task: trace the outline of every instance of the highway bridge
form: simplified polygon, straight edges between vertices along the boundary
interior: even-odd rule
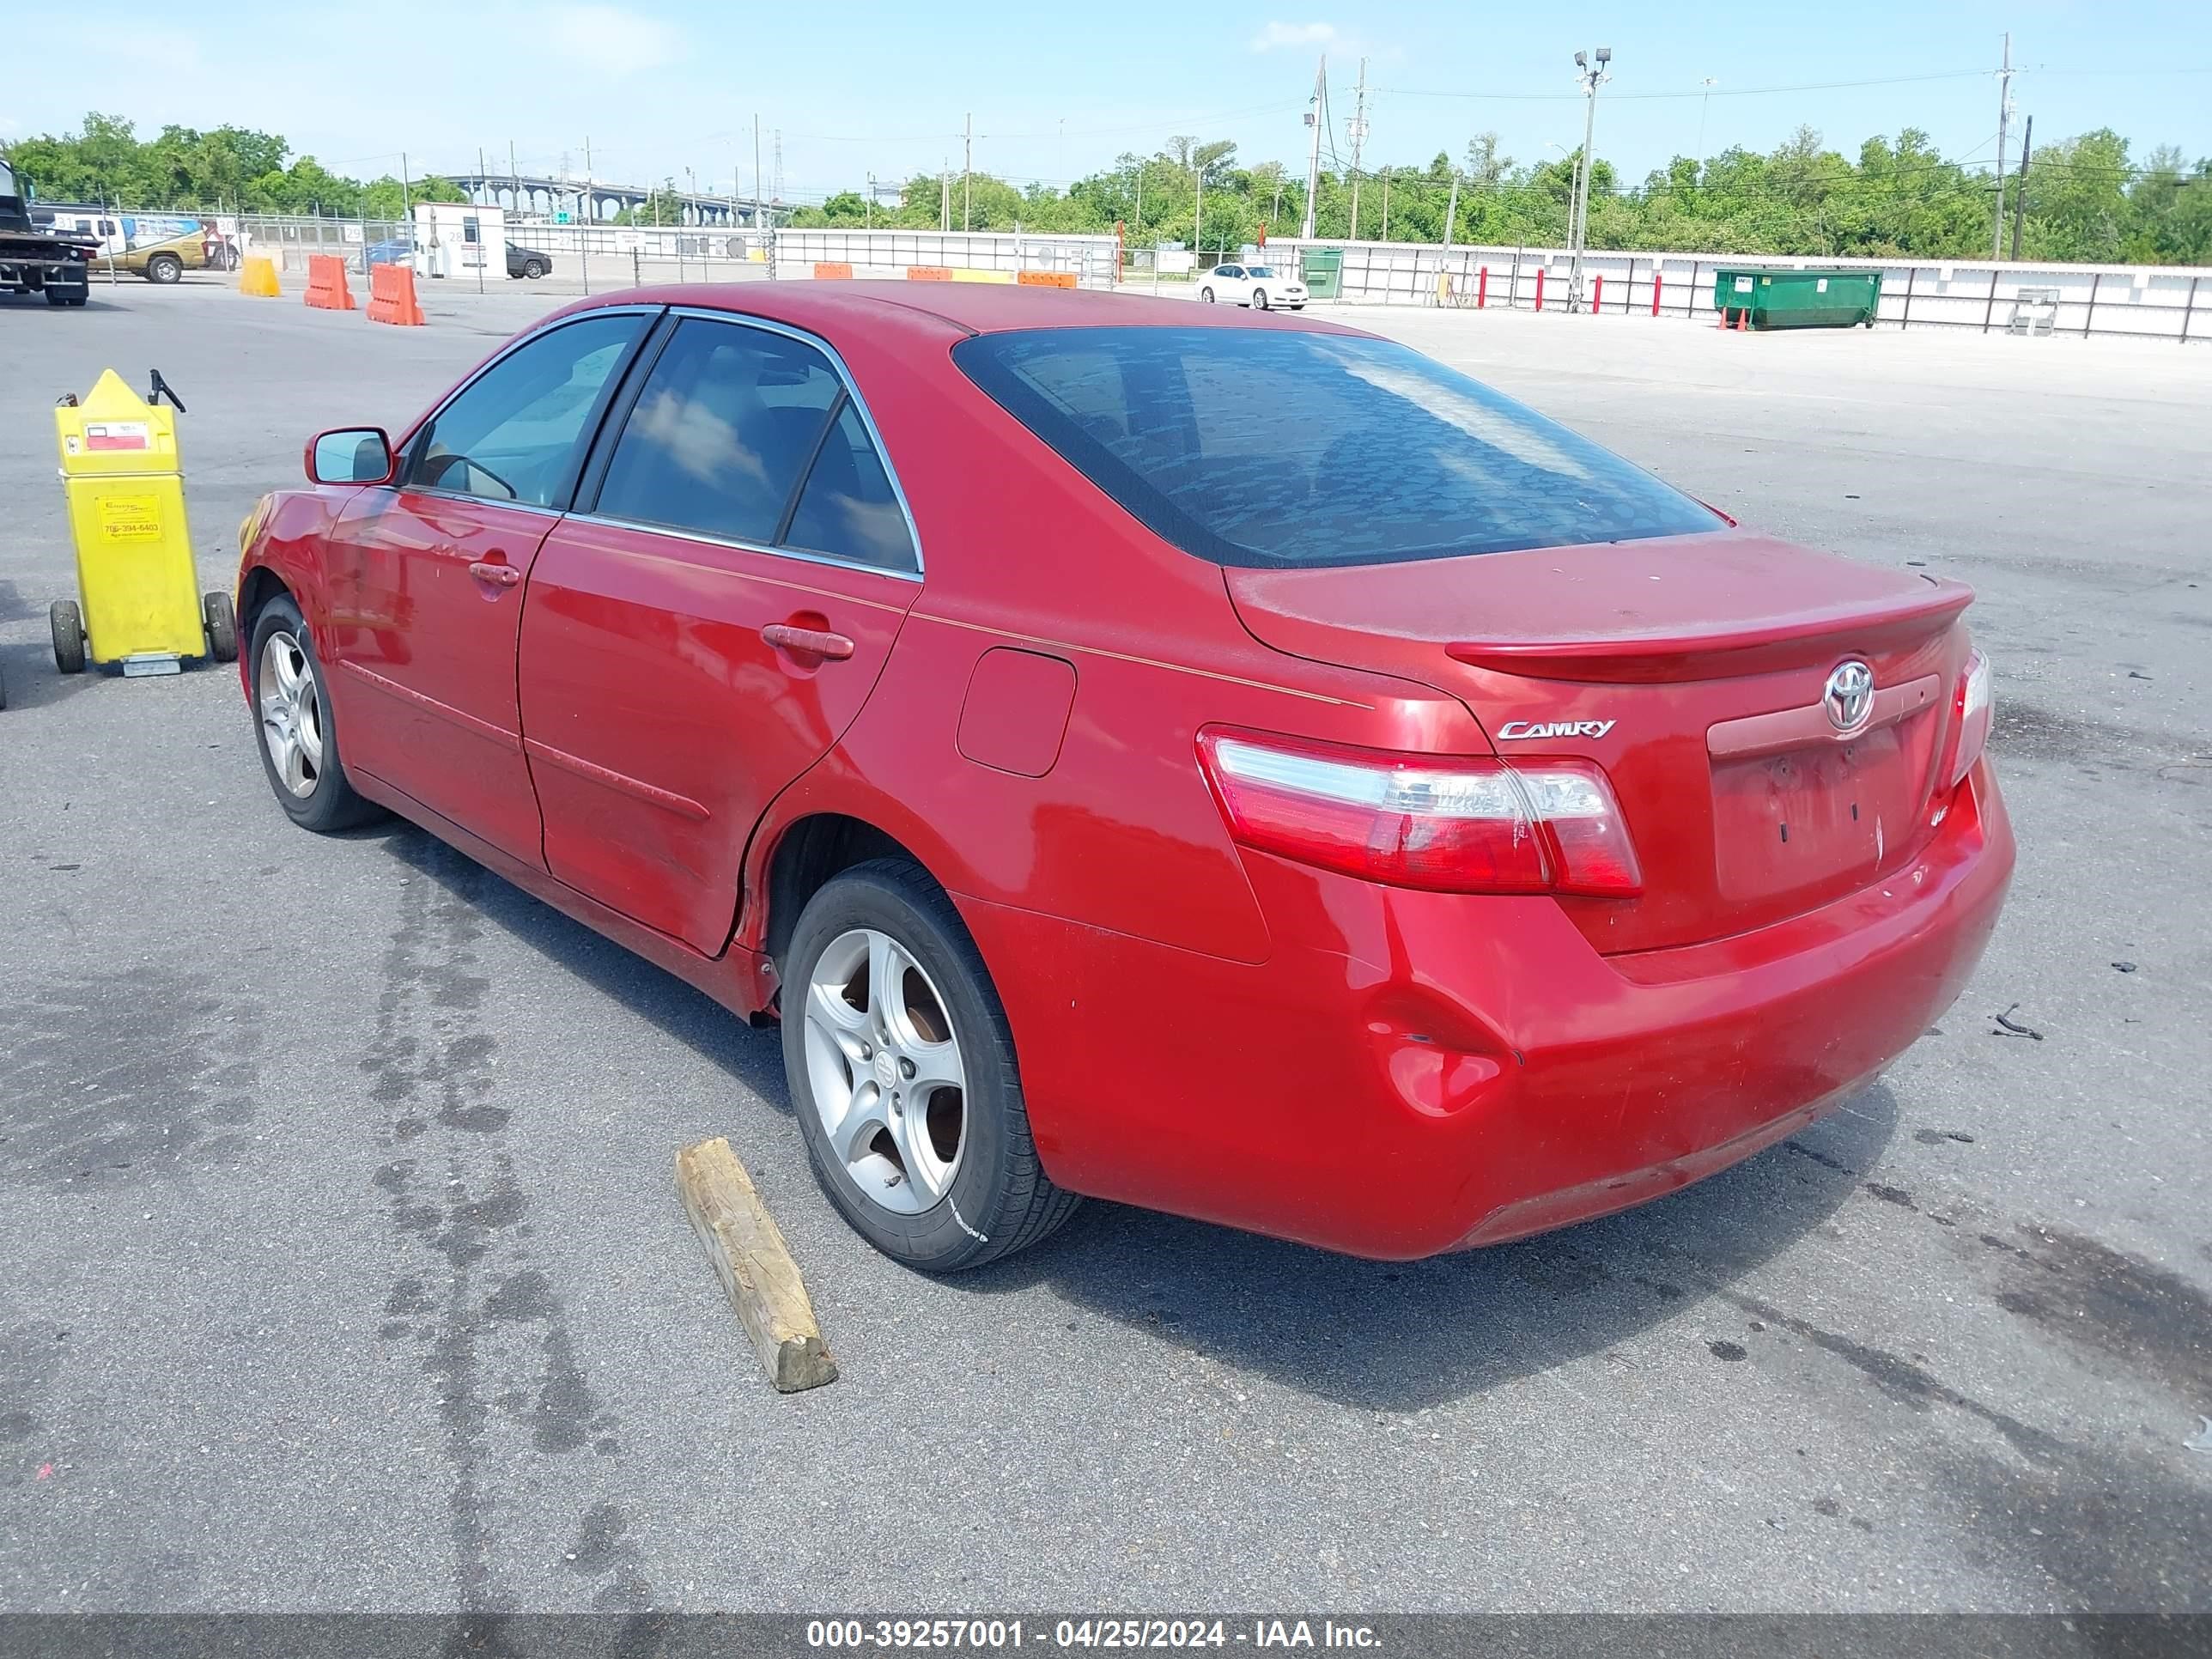
[[[607,222],[625,209],[645,206],[655,188],[544,176],[464,171],[441,173],[478,204],[500,206],[514,214],[543,214],[550,218],[565,210],[579,222]],[[788,215],[788,204],[679,191],[675,192],[685,225],[732,227],[775,223]]]

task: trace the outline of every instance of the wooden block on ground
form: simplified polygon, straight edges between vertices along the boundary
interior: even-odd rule
[[[796,1392],[829,1383],[837,1377],[836,1364],[821,1337],[802,1279],[780,1231],[726,1139],[718,1137],[678,1152],[676,1170],[678,1188],[684,1207],[768,1375],[778,1391]]]

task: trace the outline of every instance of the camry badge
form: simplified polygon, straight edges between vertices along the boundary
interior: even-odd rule
[[[1872,712],[1875,686],[1872,670],[1864,661],[1851,659],[1838,665],[1828,677],[1822,700],[1830,721],[1838,732],[1850,733],[1864,726]]]
[[[1511,721],[1499,727],[1499,740],[1515,740],[1565,738],[1601,738],[1618,723],[1613,720],[1547,722]]]

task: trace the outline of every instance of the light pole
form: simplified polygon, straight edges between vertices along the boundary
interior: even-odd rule
[[[1574,58],[1587,100],[1585,132],[1571,218],[1571,264],[1568,308],[1571,313],[1581,310],[1588,199],[1593,161],[1595,106],[1598,88],[1610,78],[1608,66],[1612,54],[1609,47],[1598,46],[1590,56],[1577,51]]]

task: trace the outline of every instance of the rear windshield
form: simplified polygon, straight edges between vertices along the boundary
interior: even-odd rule
[[[1115,327],[1020,331],[976,336],[954,348],[955,362],[985,392],[1150,529],[1189,553],[1225,566],[1296,568],[1382,562],[1701,532],[1720,526],[1718,516],[1645,472],[1481,384],[1395,343],[1356,337],[1261,328]]]

